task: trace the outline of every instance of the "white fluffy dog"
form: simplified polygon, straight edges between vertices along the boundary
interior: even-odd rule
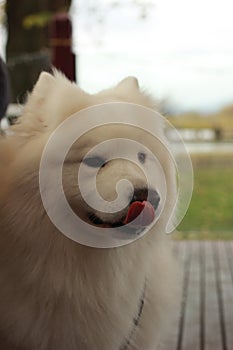
[[[135,78],[126,78],[115,87],[93,95],[87,94],[59,73],[53,76],[47,73],[42,73],[24,109],[23,115],[12,129],[14,133],[0,139],[1,184],[0,199],[0,321],[1,349],[46,350],[154,350],[169,320],[172,306],[176,302],[175,297],[176,273],[174,261],[164,232],[164,228],[173,206],[176,193],[176,178],[171,160],[159,149],[160,158],[167,182],[167,199],[161,217],[147,234],[131,243],[117,248],[100,249],[84,246],[68,238],[57,229],[50,220],[42,204],[39,188],[39,168],[42,152],[49,137],[58,125],[74,113],[90,106],[115,101],[129,102],[154,109],[154,101],[141,91]],[[74,144],[65,161],[63,172],[63,184],[67,199],[74,212],[92,226],[108,228],[123,225],[125,218],[130,215],[128,207],[116,214],[106,214],[96,211],[92,211],[77,192],[75,163],[80,162],[83,156],[80,152],[82,142],[87,145],[91,142],[97,143],[104,139],[132,136],[137,140],[137,132],[131,128],[123,128],[111,125],[91,131],[82,137],[80,143]],[[115,184],[122,178],[128,179],[134,186],[134,202],[146,202],[146,186],[143,172],[134,164],[124,159],[116,159],[101,167],[97,177],[97,186],[100,193],[106,200],[113,201],[115,194]],[[156,211],[159,200],[158,190],[155,183],[150,184],[154,198],[148,205]],[[101,156],[90,159],[86,162],[86,167],[95,167]],[[142,167],[147,165],[147,155],[136,153]],[[158,145],[153,145],[153,139],[148,137],[147,142],[155,152]],[[108,184],[113,181],[114,187]]]

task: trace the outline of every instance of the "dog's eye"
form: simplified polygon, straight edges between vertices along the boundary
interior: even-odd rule
[[[84,164],[86,164],[88,166],[98,168],[103,167],[105,164],[105,160],[102,158],[97,156],[95,157],[91,157],[83,159]]]
[[[146,154],[142,152],[139,152],[138,154],[138,158],[139,160],[142,164],[145,163],[146,158]]]

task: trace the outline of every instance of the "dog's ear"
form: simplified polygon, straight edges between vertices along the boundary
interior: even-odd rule
[[[55,85],[55,78],[50,74],[46,72],[42,72],[39,77],[35,85],[31,94],[31,99],[33,99],[33,98],[39,102],[42,98],[42,100],[48,96],[49,92]]]
[[[123,88],[129,90],[139,90],[139,84],[137,78],[132,76],[130,76],[123,79],[119,84],[118,82],[117,88]]]
[[[42,131],[47,124],[47,120],[48,120],[47,116],[45,112],[45,106],[47,102],[50,98],[53,93],[56,86],[56,80],[54,76],[46,72],[42,72],[39,77],[32,91],[29,95],[28,100],[24,107],[22,115],[19,119],[19,121],[15,127],[14,131],[24,132],[24,134],[30,134],[30,133],[34,135],[34,132]]]

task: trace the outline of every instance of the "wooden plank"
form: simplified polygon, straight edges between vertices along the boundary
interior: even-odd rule
[[[200,242],[196,241],[188,243],[192,245],[191,256],[191,261],[189,277],[187,293],[186,310],[186,314],[184,322],[182,349],[195,350],[200,350],[200,292],[201,288],[200,277]]]
[[[192,249],[192,245],[188,242],[184,242],[184,243],[186,247],[185,252],[185,256],[183,260],[184,267],[183,270],[183,283],[181,311],[179,326],[179,330],[176,350],[181,350],[182,348],[184,331],[184,327],[186,314],[186,307],[187,301],[188,287],[190,270],[191,262]]]
[[[219,310],[217,288],[217,281],[215,268],[213,254],[213,248],[211,242],[202,242],[203,246],[205,255],[205,272],[206,276],[205,281],[205,308],[204,312],[205,328],[205,339],[204,350],[221,350],[222,348],[221,329],[220,325]]]
[[[223,308],[225,324],[226,342],[226,346],[229,350],[233,349],[233,249],[232,242],[220,242],[218,246],[219,256],[220,274],[222,290],[223,304]]]
[[[218,300],[219,317],[220,323],[220,329],[222,344],[222,348],[223,350],[227,350],[226,332],[225,321],[224,309],[223,302],[223,291],[221,278],[220,259],[219,248],[220,242],[214,242],[212,243],[213,251],[214,261],[216,277],[216,285]],[[222,274],[223,276],[223,272],[222,270]]]
[[[205,317],[206,301],[205,303],[206,297],[206,280],[209,280],[206,276],[206,265],[205,246],[202,244],[200,244],[200,350],[205,350]]]
[[[170,327],[169,328],[169,332],[170,333],[166,334],[165,339],[163,338],[160,343],[156,350],[176,350],[177,348],[177,342],[179,334],[181,313],[181,306],[183,302],[182,300],[183,296],[183,288],[181,288],[181,292],[180,297],[178,301],[178,306]],[[180,242],[174,242],[174,250],[180,265],[181,274],[181,278],[183,281],[184,277],[184,271],[185,267],[186,255],[188,255],[188,250],[187,252],[188,247],[186,243],[187,242],[178,241]]]

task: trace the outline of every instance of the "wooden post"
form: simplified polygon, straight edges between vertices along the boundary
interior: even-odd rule
[[[76,75],[75,68],[75,56],[72,51],[72,28],[71,21],[67,13],[59,13],[54,16],[51,23],[50,30],[50,39],[52,50],[52,65],[56,68],[64,73],[68,79],[72,81],[76,81],[75,73]]]

